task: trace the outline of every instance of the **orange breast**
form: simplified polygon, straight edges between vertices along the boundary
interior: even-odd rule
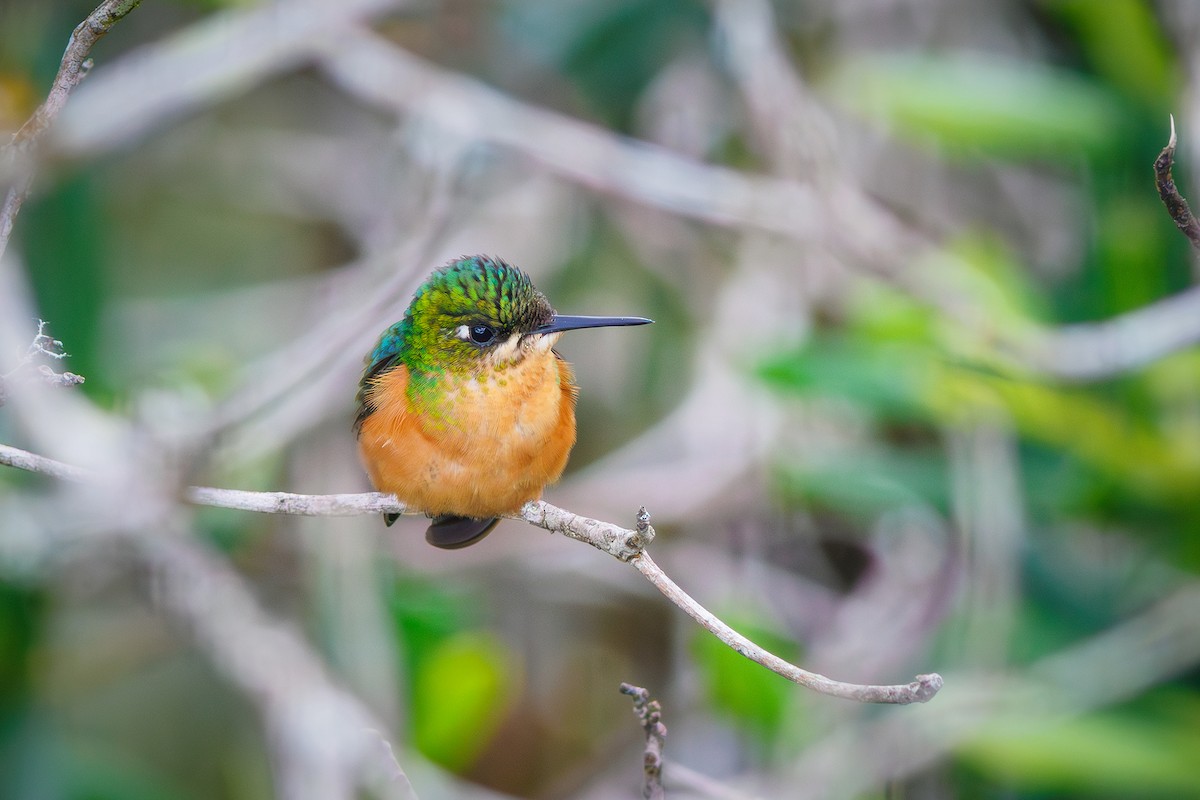
[[[545,485],[559,479],[575,440],[575,388],[569,364],[549,352],[531,357],[481,381],[474,378],[448,379],[438,418],[411,412],[407,397],[408,371],[402,364],[376,379],[369,399],[375,409],[362,423],[359,438],[360,455],[372,483],[380,491],[393,493],[408,506],[432,514],[448,514],[484,518],[515,512],[527,501],[539,498]]]

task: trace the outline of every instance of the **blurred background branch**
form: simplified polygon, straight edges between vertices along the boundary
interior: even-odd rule
[[[646,741],[643,765],[645,775],[642,794],[643,800],[663,800],[665,793],[662,783],[663,753],[667,729],[662,720],[662,709],[659,703],[650,699],[649,692],[644,688],[622,683],[619,690],[633,699],[634,712],[640,721],[645,732]]]
[[[53,83],[45,101],[39,105],[30,118],[13,134],[11,142],[3,149],[3,167],[11,185],[6,188],[4,203],[0,208],[0,259],[6,251],[15,219],[31,189],[33,177],[30,165],[19,163],[23,155],[33,150],[44,132],[57,118],[72,91],[90,69],[89,53],[96,42],[108,32],[112,26],[140,4],[140,0],[105,0],[76,27],[69,40]]]

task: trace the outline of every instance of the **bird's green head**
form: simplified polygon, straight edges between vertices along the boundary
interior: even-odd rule
[[[548,354],[563,331],[582,328],[645,324],[651,320],[637,317],[595,317],[558,315],[524,272],[497,258],[478,255],[460,258],[433,272],[417,291],[402,320],[386,330],[367,357],[358,393],[359,410],[356,427],[374,410],[368,396],[372,383],[397,364],[403,364],[409,372],[409,394],[429,400],[437,396],[444,378],[482,377],[503,370],[532,355]]]
[[[401,360],[411,371],[428,375],[476,370],[483,365],[501,367],[520,359],[533,341],[521,341],[553,321],[554,312],[548,301],[523,271],[499,259],[483,256],[472,256],[459,259],[433,272],[414,296],[399,327]]]

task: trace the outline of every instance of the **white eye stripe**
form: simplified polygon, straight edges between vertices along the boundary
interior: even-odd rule
[[[465,341],[470,339],[470,326],[463,324],[454,329],[454,336]]]

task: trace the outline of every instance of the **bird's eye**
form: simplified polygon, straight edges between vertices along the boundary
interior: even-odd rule
[[[481,324],[477,324],[470,327],[469,332],[470,341],[482,345],[490,343],[495,337],[495,331],[489,326]]]

